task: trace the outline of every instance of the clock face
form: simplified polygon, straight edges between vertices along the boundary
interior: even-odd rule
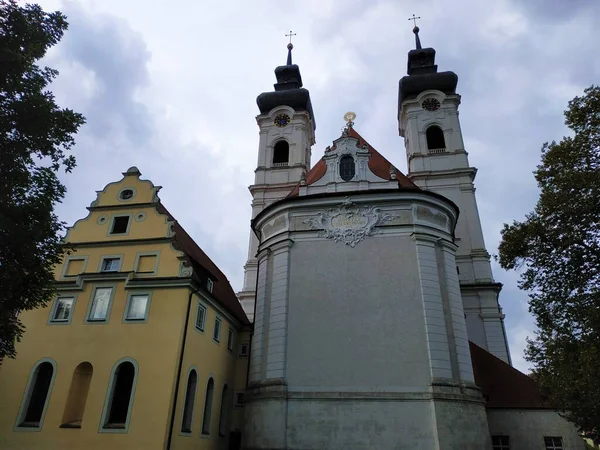
[[[428,98],[423,101],[422,104],[423,109],[427,110],[428,111],[434,111],[440,108],[440,103],[437,99],[433,98]]]
[[[279,127],[284,127],[290,123],[291,119],[287,114],[279,114],[281,115],[276,116],[274,120],[274,124]]]

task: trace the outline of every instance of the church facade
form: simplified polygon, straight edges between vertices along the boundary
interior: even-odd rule
[[[502,287],[493,278],[476,203],[474,181],[477,170],[469,165],[458,117],[457,74],[437,71],[434,48],[422,48],[415,26],[416,48],[408,53],[407,74],[399,83],[398,128],[406,149],[408,172],[405,176],[355,130],[352,113],[346,114],[347,127],[312,168],[310,144],[314,141],[315,119],[308,91],[304,89],[298,65],[292,64],[290,44],[287,64],[277,68],[275,90],[258,96],[260,137],[255,185],[251,186],[253,212],[252,229],[243,291],[238,294],[246,312],[254,321],[245,408],[244,445],[246,449],[535,449],[582,449],[586,446],[574,427],[545,404],[532,380],[512,367],[498,294]]]
[[[17,347],[18,358],[0,365],[0,449],[132,448],[159,449],[336,450],[401,449],[585,450],[585,445],[575,428],[544,403],[532,379],[512,367],[499,299],[501,285],[494,281],[476,204],[474,181],[477,170],[469,165],[458,117],[457,74],[437,71],[434,48],[422,48],[415,26],[416,48],[408,53],[408,73],[399,83],[398,128],[406,149],[408,174],[401,173],[355,129],[353,113],[346,114],[347,126],[313,167],[310,163],[316,123],[311,100],[289,50],[287,64],[276,68],[275,90],[257,96],[259,139],[255,183],[250,187],[253,211],[243,289],[236,295],[226,277],[166,209],[158,197],[159,189],[134,167],[99,192],[87,215],[72,227],[64,240],[74,249],[55,270],[57,296],[47,307],[22,313],[28,331]]]

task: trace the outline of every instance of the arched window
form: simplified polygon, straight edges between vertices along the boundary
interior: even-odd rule
[[[350,181],[355,175],[355,163],[353,157],[349,155],[344,155],[340,160],[339,167],[340,173],[340,177],[345,181]]]
[[[43,421],[43,417],[48,403],[50,391],[53,382],[55,371],[54,365],[47,360],[36,365],[31,374],[18,422],[18,427],[35,428],[40,428]]]
[[[446,148],[445,143],[444,134],[441,128],[437,126],[430,126],[426,131],[427,145],[428,149],[442,149]]]
[[[221,400],[221,405],[219,421],[219,436],[225,436],[227,431],[227,418],[229,406],[228,395],[228,388],[226,383],[223,388]]]
[[[214,389],[214,381],[212,377],[208,381],[206,392],[205,402],[204,407],[202,427],[202,434],[206,435],[210,434],[210,426],[212,406],[213,397]]]
[[[189,374],[187,383],[184,406],[181,429],[182,432],[191,432],[193,412],[194,406],[197,383],[197,375],[196,370],[192,369]]]
[[[61,428],[80,428],[82,420],[94,367],[88,362],[83,362],[76,367],[72,377],[71,385],[69,391],[62,421]]]
[[[127,428],[131,410],[136,373],[136,369],[131,361],[124,361],[117,366],[112,375],[107,407],[105,411],[103,423],[103,428],[110,429],[123,429]]]
[[[285,140],[281,140],[276,143],[274,147],[273,156],[273,164],[281,164],[283,165],[289,163],[289,144]]]

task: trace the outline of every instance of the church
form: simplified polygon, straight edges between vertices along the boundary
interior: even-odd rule
[[[407,75],[399,79],[397,129],[404,142],[409,173],[403,174],[354,127],[355,113],[345,113],[346,127],[313,166],[311,160],[316,128],[315,112],[288,44],[287,64],[276,68],[274,91],[258,95],[258,159],[253,186],[249,249],[242,290],[235,294],[227,278],[159,200],[160,187],[142,178],[137,166],[125,171],[122,179],[103,187],[83,218],[70,227],[65,240],[73,249],[55,271],[58,296],[47,307],[21,314],[27,329],[15,360],[4,361],[0,369],[0,449],[132,448],[163,449],[329,450],[403,449],[584,450],[586,445],[575,427],[547,405],[532,379],[512,367],[499,297],[502,286],[494,280],[478,213],[474,182],[477,170],[469,164],[459,121],[458,75],[437,69],[434,48],[422,48],[418,27],[414,28],[416,48],[408,52]]]

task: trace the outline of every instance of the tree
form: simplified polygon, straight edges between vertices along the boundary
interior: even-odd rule
[[[578,426],[583,433],[595,440],[600,440],[600,87],[592,86],[584,91],[584,96],[573,98],[565,112],[565,124],[572,130],[573,136],[564,137],[561,141],[543,144],[541,162],[534,174],[541,192],[534,211],[528,214],[523,222],[514,221],[511,225],[504,224],[499,251],[499,263],[505,269],[522,269],[519,287],[529,293],[529,310],[534,317],[538,328],[533,339],[528,340],[526,359],[533,364],[535,374],[541,389],[552,405]]]
[[[37,5],[20,6],[14,1],[0,1],[0,362],[6,357],[16,357],[15,344],[22,336],[24,328],[18,317],[19,312],[45,305],[53,297],[53,266],[61,262],[63,252],[60,235],[66,225],[59,221],[54,211],[54,205],[65,197],[65,187],[58,178],[58,171],[70,172],[75,167],[75,159],[69,152],[74,143],[74,135],[85,120],[83,116],[70,110],[58,107],[48,85],[58,75],[57,71],[47,67],[40,67],[35,63],[44,56],[49,48],[58,43],[67,27],[66,19],[60,12],[46,13]]]

